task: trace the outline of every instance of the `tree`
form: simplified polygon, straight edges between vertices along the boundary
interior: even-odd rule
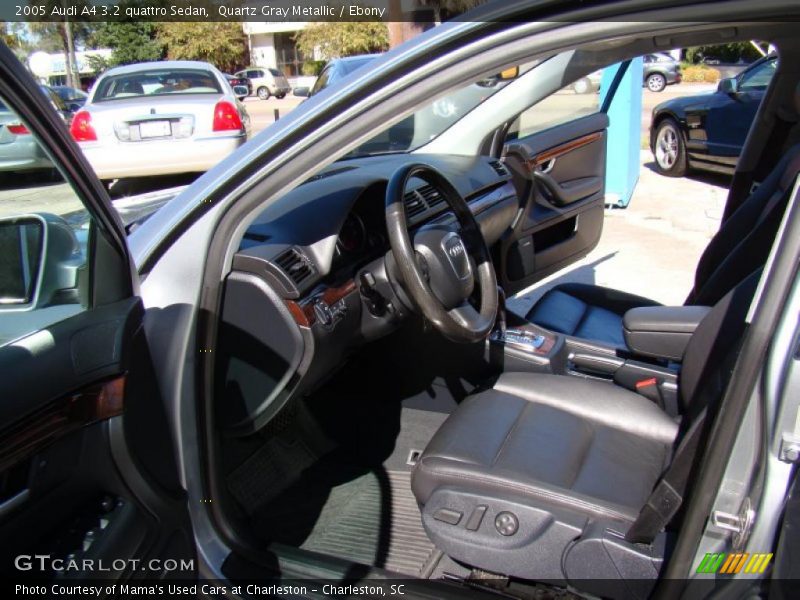
[[[389,46],[389,33],[387,25],[382,22],[320,22],[311,24],[296,34],[295,39],[298,48],[302,54],[308,57],[313,57],[316,49],[327,59],[383,51],[387,50]]]
[[[163,57],[163,48],[157,38],[158,28],[157,24],[145,21],[117,21],[100,23],[90,39],[90,44],[96,48],[110,48],[113,52],[111,58],[103,63],[96,60],[91,63],[92,68],[99,72],[109,67],[134,63],[158,60]]]
[[[223,71],[234,71],[245,65],[246,41],[240,22],[213,23],[209,22],[170,22],[160,24],[157,38],[164,48],[168,58],[182,60],[198,60],[210,62]]]
[[[698,63],[704,58],[711,58],[730,63],[735,63],[741,60],[750,61],[758,59],[761,56],[749,42],[733,42],[731,43],[700,46],[688,48],[685,53],[686,61],[693,63]]]

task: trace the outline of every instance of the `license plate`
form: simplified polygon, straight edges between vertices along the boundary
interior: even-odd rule
[[[166,121],[147,121],[139,123],[140,135],[142,139],[146,138],[165,137],[171,135],[171,129],[170,122],[165,120]]]

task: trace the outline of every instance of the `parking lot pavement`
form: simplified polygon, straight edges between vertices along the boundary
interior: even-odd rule
[[[668,178],[655,173],[650,152],[642,151],[639,180],[629,207],[606,209],[604,227],[599,244],[587,257],[563,271],[555,274],[509,300],[509,307],[519,314],[525,314],[547,289],[558,283],[575,282],[596,284],[644,296],[668,305],[682,305],[693,284],[695,267],[703,250],[718,228],[727,195],[728,177],[700,174],[682,178]]]
[[[275,121],[275,110],[277,109],[280,117],[285,115],[306,99],[287,94],[286,98],[280,99],[273,97],[267,100],[261,100],[254,96],[245,99],[244,103],[251,120],[251,137],[255,135]]]

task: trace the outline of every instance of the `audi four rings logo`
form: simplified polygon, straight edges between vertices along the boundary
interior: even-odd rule
[[[449,247],[447,251],[451,257],[457,257],[464,253],[464,247],[461,242],[457,242]]]

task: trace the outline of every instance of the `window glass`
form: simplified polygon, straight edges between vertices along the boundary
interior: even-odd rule
[[[0,99],[0,346],[47,327],[85,309],[88,296],[87,250],[90,222],[85,206],[76,192],[64,179],[53,161],[26,124],[5,100]],[[69,114],[60,114],[60,118],[69,118]]]
[[[97,90],[94,97],[94,101],[106,101],[124,98],[153,95],[174,94],[220,93],[221,89],[218,80],[211,71],[199,69],[154,69],[121,74],[103,78],[99,81]]]
[[[765,90],[768,86],[774,74],[777,67],[777,60],[768,60],[763,63],[744,73],[741,78],[739,84],[739,89],[743,91],[748,90]]]
[[[522,138],[594,113],[599,111],[601,71],[597,71],[557,91],[521,113],[509,130],[508,139],[512,140]]]

